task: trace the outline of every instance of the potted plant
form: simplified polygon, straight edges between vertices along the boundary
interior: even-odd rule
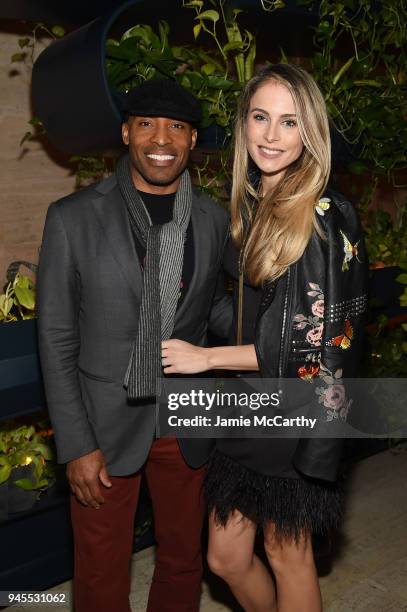
[[[9,267],[6,274],[8,282],[5,287],[3,292],[0,296],[0,322],[12,322],[20,320],[27,320],[35,317],[35,287],[33,282],[28,276],[22,275],[17,271],[19,266],[23,264],[35,271],[37,267],[27,262],[13,262]]]
[[[35,273],[36,266],[28,262],[12,262],[7,271],[7,280],[3,291],[0,295],[0,405],[5,407],[0,412],[0,419],[8,418],[31,410],[40,408],[43,404],[43,396],[37,345],[37,339],[35,313],[35,284],[29,277],[19,273],[20,266],[24,265]]]
[[[7,514],[28,510],[39,497],[41,492],[53,485],[55,481],[55,468],[53,442],[51,440],[52,430],[48,428],[38,432],[34,425],[19,425],[14,422],[10,421],[1,426],[0,431],[0,486],[4,518],[4,507],[7,506]]]

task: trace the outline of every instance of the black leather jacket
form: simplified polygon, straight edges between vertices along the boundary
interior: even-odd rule
[[[316,212],[326,239],[321,238],[315,230],[302,257],[276,282],[265,286],[256,324],[255,344],[261,375],[266,378],[299,378],[308,386],[306,396],[311,388],[315,398],[310,401],[309,410],[318,415],[319,438],[300,438],[294,457],[294,465],[302,473],[311,477],[332,481],[336,479],[341,453],[342,439],[321,437],[327,424],[346,420],[351,402],[342,392],[341,378],[355,376],[363,345],[364,314],[367,304],[367,259],[358,215],[352,205],[341,195],[329,190],[320,201]],[[304,398],[298,398],[298,405],[304,404]],[[290,409],[297,404],[290,398]]]

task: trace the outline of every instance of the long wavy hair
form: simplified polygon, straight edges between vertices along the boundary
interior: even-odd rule
[[[249,81],[242,92],[235,124],[233,179],[231,199],[231,231],[234,242],[241,251],[243,266],[250,282],[255,285],[260,285],[267,280],[274,280],[283,275],[287,268],[301,257],[311,237],[313,227],[322,237],[322,232],[316,220],[315,208],[327,185],[331,166],[331,147],[328,117],[324,99],[314,79],[302,68],[288,64],[268,65]],[[260,87],[270,82],[279,83],[288,89],[294,102],[299,132],[304,146],[299,158],[289,166],[275,188],[259,197],[260,172],[248,154],[246,142],[246,124],[251,98]]]

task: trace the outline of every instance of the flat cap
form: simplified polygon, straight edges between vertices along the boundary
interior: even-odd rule
[[[142,84],[128,92],[123,99],[123,109],[125,118],[132,115],[154,117],[167,117],[184,121],[194,124],[200,123],[202,112],[199,102],[194,96],[175,81],[167,78],[155,78],[143,82]]]

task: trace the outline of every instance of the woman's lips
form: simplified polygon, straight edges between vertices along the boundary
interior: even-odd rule
[[[274,159],[280,157],[284,152],[284,151],[280,149],[261,146],[259,146],[258,149],[261,156],[268,159]]]

